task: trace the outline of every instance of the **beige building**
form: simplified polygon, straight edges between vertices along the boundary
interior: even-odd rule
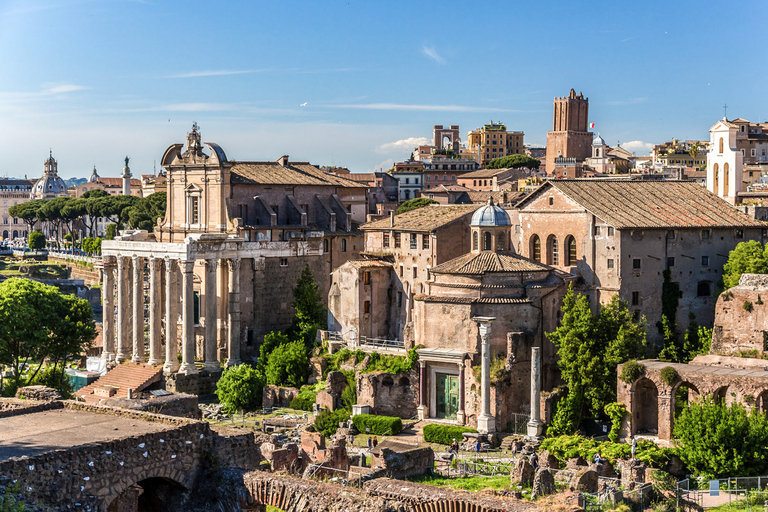
[[[18,238],[25,238],[28,234],[28,228],[23,219],[11,216],[7,210],[16,205],[21,204],[30,200],[30,195],[37,180],[17,179],[0,179],[0,234],[4,241],[11,240]]]
[[[672,139],[674,140],[654,146],[652,152],[652,160],[654,168],[658,169],[666,167],[699,167],[703,168],[707,162],[707,155],[708,141]]]
[[[713,325],[714,290],[730,251],[741,241],[754,240],[764,241],[766,224],[749,217],[693,181],[661,181],[592,179],[587,180],[550,180],[517,204],[519,217],[513,236],[518,254],[580,276],[582,280],[582,291],[590,296],[594,303],[606,303],[615,293],[628,303],[638,318],[643,315],[647,320],[649,339],[657,342],[660,337],[655,325],[661,318],[662,272],[669,269],[672,281],[680,286],[677,326],[687,326],[689,313],[693,313],[700,325]]]
[[[514,154],[525,154],[524,139],[524,132],[520,131],[508,131],[506,126],[502,123],[496,123],[492,122],[468,133],[467,146],[467,151],[477,155],[477,162],[482,166],[484,166],[493,159]]]
[[[196,124],[184,144],[174,144],[166,150],[161,164],[166,170],[169,207],[153,233],[125,232],[114,241],[104,241],[102,249],[104,264],[104,358],[164,364],[166,388],[197,393],[210,393],[220,373],[220,360],[232,364],[255,357],[265,333],[289,327],[294,312],[291,306],[293,284],[307,265],[326,294],[331,270],[361,252],[364,240],[353,219],[365,217],[365,186],[324,172],[305,162],[290,162],[286,155],[275,162],[230,161],[218,144],[202,142]],[[144,296],[144,274],[149,276],[149,316],[145,319]],[[145,345],[145,325],[149,332],[149,345]],[[182,352],[181,366],[177,360],[177,353]],[[202,372],[195,360],[203,360]]]
[[[102,190],[112,195],[123,195],[124,178],[120,177],[114,178],[106,178],[99,175],[96,168],[94,167],[91,175],[86,183],[74,187],[74,197],[80,197],[86,192],[94,190]],[[135,179],[130,179],[129,183],[130,189],[130,195],[139,197],[143,197],[142,184],[141,180]]]

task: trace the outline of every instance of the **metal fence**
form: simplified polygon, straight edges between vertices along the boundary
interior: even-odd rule
[[[404,350],[405,346],[404,341],[398,340],[392,340],[381,338],[371,338],[364,336],[360,336],[358,343],[359,347],[368,347],[376,349],[393,350]]]
[[[749,511],[759,509],[768,512],[768,476],[757,476],[755,477],[732,477],[708,480],[703,478],[690,478],[679,481],[676,490],[676,507],[678,511],[683,510],[709,508],[717,506],[734,504]]]
[[[530,416],[526,414],[518,413],[512,413],[509,422],[507,431],[513,434],[518,435],[527,435],[527,425],[530,420]]]
[[[362,488],[364,477],[362,471],[355,471],[356,466],[350,466],[350,470],[344,470],[327,466],[323,463],[314,463],[308,465],[304,473],[303,478],[318,480],[336,480],[343,485]]]

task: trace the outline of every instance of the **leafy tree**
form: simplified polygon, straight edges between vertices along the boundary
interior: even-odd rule
[[[81,195],[81,198],[88,199],[95,199],[107,197],[110,197],[110,194],[105,191],[101,189],[95,189],[93,190],[87,191]]]
[[[71,399],[75,390],[73,382],[67,376],[64,366],[52,365],[48,365],[38,373],[36,377],[32,380],[31,385],[41,385],[52,388],[57,390],[64,399]]]
[[[722,280],[725,289],[736,286],[742,274],[747,273],[763,274],[768,273],[768,257],[764,248],[761,243],[755,240],[751,240],[744,242],[740,242],[734,249],[730,251],[728,259],[723,268]]]
[[[29,248],[35,250],[40,249],[44,249],[46,246],[46,241],[45,237],[42,232],[36,231],[32,231],[29,235],[28,244]]]
[[[127,222],[130,227],[136,229],[141,229],[153,232],[154,228],[157,224],[157,219],[165,215],[167,200],[166,192],[156,192],[145,198],[138,199],[134,205],[127,209]]]
[[[114,240],[115,236],[117,236],[117,224],[113,223],[111,223],[107,225],[107,226],[105,234],[105,239],[108,240]]]
[[[433,199],[421,197],[408,200],[402,203],[396,210],[395,214],[399,214],[427,206],[431,204],[440,204]]]
[[[492,159],[486,166],[486,168],[491,169],[514,168],[521,168],[538,169],[540,165],[541,161],[523,154],[514,154]]]
[[[292,305],[296,311],[288,334],[291,339],[302,339],[308,349],[314,345],[317,330],[327,327],[327,309],[320,289],[314,279],[311,269],[307,264],[298,279],[293,290],[293,300]]]
[[[301,340],[298,340],[280,345],[272,351],[269,355],[268,361],[265,368],[265,375],[267,384],[280,386],[299,387],[306,382],[309,369],[309,360],[306,348],[304,344]]]
[[[571,284],[563,300],[561,325],[553,332],[546,335],[558,348],[558,364],[563,379],[568,387],[568,395],[560,401],[549,432],[556,435],[574,433],[585,413],[593,417],[603,417],[605,405],[616,400],[616,367],[621,363],[641,355],[645,347],[646,330],[643,324],[635,322],[626,302],[621,300],[615,294],[610,303],[600,307],[598,315],[593,314],[587,296],[576,295]]]
[[[335,434],[339,426],[339,423],[348,420],[350,416],[350,412],[344,409],[340,409],[335,411],[331,411],[325,410],[321,412],[316,416],[314,426],[315,430],[321,433],[326,437],[329,438]]]
[[[768,419],[765,414],[754,408],[749,414],[743,404],[735,403],[728,407],[724,405],[704,402],[695,402],[683,410],[675,422],[674,430],[679,456],[693,474],[710,478],[715,478],[733,475],[747,476],[764,474],[768,469],[768,454],[765,450],[768,440]]]
[[[31,233],[34,229],[34,225],[38,222],[40,214],[40,210],[45,202],[46,200],[39,199],[37,200],[30,201],[13,206],[8,209],[8,213],[13,217],[22,218],[28,226],[28,231]]]
[[[38,282],[26,279],[13,278],[0,283],[0,364],[10,365],[13,369],[13,386],[17,387],[28,384],[36,375],[47,357],[53,365],[63,364],[68,360],[78,356],[88,348],[96,333],[92,310],[89,303],[72,295],[62,295],[56,287],[44,285]],[[27,377],[21,375],[22,365],[33,361],[39,364]]]
[[[224,406],[223,410],[230,415],[239,411],[250,411],[255,409],[261,404],[264,381],[264,376],[260,371],[246,364],[242,364],[226,369],[217,383],[216,395]]]
[[[281,332],[273,331],[266,335],[260,347],[259,363],[263,366],[266,367],[270,354],[279,346],[290,342],[288,336]]]

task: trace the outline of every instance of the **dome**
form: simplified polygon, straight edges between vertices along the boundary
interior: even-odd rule
[[[489,199],[488,204],[483,206],[474,212],[471,221],[471,226],[507,226],[511,225],[510,218],[506,211],[502,208],[493,204],[493,200]]]
[[[600,136],[599,131],[598,133],[593,140],[593,146],[601,145],[605,145],[605,143],[604,139]]]
[[[44,198],[68,195],[66,184],[64,182],[58,175],[45,175],[37,181],[33,189],[32,194],[35,198]]]
[[[95,165],[92,172],[92,173],[89,179],[87,180],[90,182],[96,182],[100,177],[97,172]]]

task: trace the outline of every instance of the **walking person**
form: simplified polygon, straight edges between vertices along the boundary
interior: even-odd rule
[[[635,460],[636,459],[637,439],[636,439],[634,435],[630,436],[631,442],[631,460]]]
[[[376,435],[375,437],[374,435],[372,443],[374,448],[376,448],[376,447],[378,443]]]
[[[372,438],[369,436],[367,440],[367,446],[369,452],[372,448],[373,447]]]

